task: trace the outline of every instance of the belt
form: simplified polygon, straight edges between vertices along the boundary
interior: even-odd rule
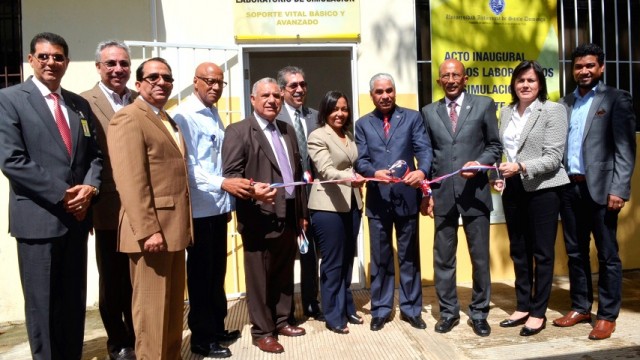
[[[581,174],[573,174],[568,176],[571,183],[578,183],[585,182],[586,180],[586,176]]]

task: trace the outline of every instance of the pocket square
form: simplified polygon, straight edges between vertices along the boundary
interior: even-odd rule
[[[601,116],[605,114],[606,114],[606,110],[601,108],[602,109],[600,109],[594,114],[597,116]]]

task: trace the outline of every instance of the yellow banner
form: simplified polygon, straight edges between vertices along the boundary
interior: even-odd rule
[[[294,40],[304,42],[327,40],[340,41],[350,41],[359,40],[360,34],[360,0],[232,0],[234,12],[234,33],[237,42],[276,41],[289,41]]]
[[[510,81],[513,68],[522,60],[537,60],[544,69],[550,99],[555,100],[559,98],[559,79],[558,34],[556,10],[556,0],[531,1],[527,0],[431,0],[432,54],[433,64],[432,69],[433,79],[439,78],[439,66],[445,59],[454,58],[460,60],[465,66],[469,78],[466,89],[469,93],[489,96],[494,99],[500,108],[511,102]],[[445,96],[443,90],[435,85],[434,79],[433,102]]]

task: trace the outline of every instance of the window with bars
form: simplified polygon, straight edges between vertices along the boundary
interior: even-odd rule
[[[557,6],[560,33],[559,38],[560,78],[561,96],[575,88],[575,84],[571,70],[571,54],[577,45],[588,42],[598,43],[604,50],[606,65],[604,78],[605,84],[629,91],[634,97],[635,118],[640,119],[640,61],[640,28],[633,14],[640,14],[640,0],[559,0]],[[432,88],[435,82],[431,74],[432,60],[430,50],[431,44],[429,0],[416,0],[416,31],[417,39],[419,99],[420,108],[430,102],[432,97]],[[636,131],[640,131],[640,121],[638,122]]]
[[[0,0],[0,88],[4,88],[22,82],[22,55],[21,14],[21,0]]]

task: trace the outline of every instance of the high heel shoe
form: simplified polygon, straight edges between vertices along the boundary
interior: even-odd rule
[[[351,314],[347,316],[347,319],[350,324],[360,325],[364,323],[364,320],[359,315],[355,314]]]
[[[326,327],[326,328],[333,332],[340,334],[348,334],[349,332],[349,330],[347,326],[341,327],[334,327],[330,326],[327,322]]]
[[[527,325],[523,326],[520,332],[520,336],[531,336],[535,335],[539,333],[544,329],[546,328],[546,321],[547,321],[546,317],[547,316],[543,317],[543,321],[540,327],[534,329],[526,326]]]
[[[508,319],[504,320],[499,323],[499,326],[504,328],[520,326],[525,324],[529,317],[529,315],[527,315],[523,317],[518,319],[512,320],[514,319]]]

